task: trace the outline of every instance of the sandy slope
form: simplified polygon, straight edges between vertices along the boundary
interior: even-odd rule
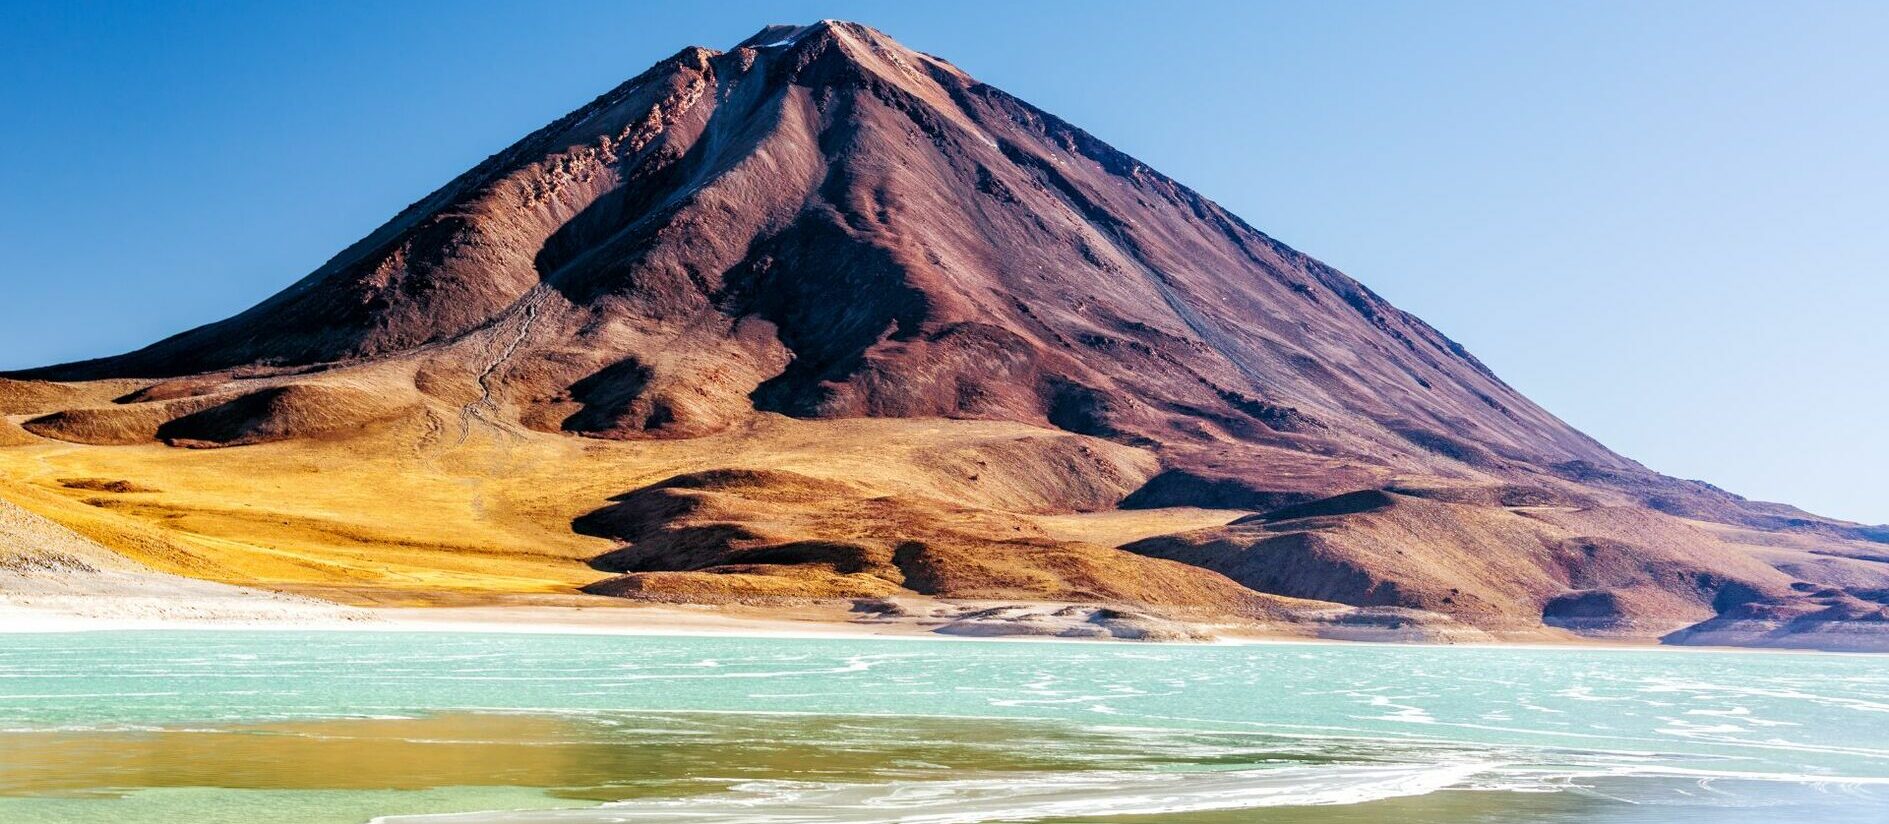
[[[1068,512],[1069,500],[1095,495],[1089,477],[1042,478],[1035,456],[1087,438],[1011,424],[961,421],[800,421],[773,417],[702,441],[631,444],[587,441],[533,433],[476,432],[464,443],[427,439],[425,426],[383,428],[343,440],[294,441],[207,452],[154,446],[97,448],[42,441],[0,450],[0,497],[69,526],[67,543],[82,541],[85,557],[112,558],[99,542],[152,569],[257,587],[299,592],[361,605],[463,605],[489,603],[520,594],[566,595],[612,575],[589,564],[619,544],[575,533],[572,522],[610,506],[612,498],[657,480],[728,465],[763,468],[843,486],[846,500],[889,494],[928,509],[943,501],[994,508],[994,530],[1025,531],[1048,546],[1077,546],[1130,565],[1162,563],[1183,593],[1196,586],[1242,599],[1248,594],[1215,575],[1105,549],[1137,535],[1226,521],[1236,513],[1189,510],[1084,515]],[[1090,448],[1114,452],[1125,489],[1154,471],[1153,463],[1135,450],[1097,441]],[[997,590],[968,580],[964,587],[1004,597],[1031,595],[1034,585],[1013,583]],[[69,576],[60,592],[103,586],[104,578]],[[967,480],[962,465],[983,465],[978,481]],[[1106,490],[1098,503],[1126,492]]]
[[[52,521],[0,500],[0,625],[12,631],[40,631],[79,626],[175,626],[201,622],[231,626],[299,624],[309,622],[344,623],[362,618],[358,611],[319,600],[160,573],[133,562]]]

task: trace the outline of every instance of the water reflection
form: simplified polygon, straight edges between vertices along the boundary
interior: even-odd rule
[[[217,787],[236,789],[417,789],[448,786],[515,786],[549,788],[566,797],[607,800],[633,797],[653,787],[666,795],[692,785],[709,792],[732,780],[850,781],[923,779],[968,771],[1045,771],[1239,767],[1372,760],[1367,749],[1322,751],[1264,736],[1108,733],[1053,723],[985,720],[706,713],[601,713],[576,715],[450,713],[418,718],[353,719],[162,729],[15,732],[0,734],[0,796],[82,792],[106,788]]]
[[[291,806],[299,823],[366,821],[359,807],[321,803],[351,793],[429,792],[392,807],[403,812],[464,812],[481,809],[479,795],[453,788],[517,788],[531,792],[505,797],[506,807],[586,807],[555,814],[487,813],[465,821],[661,821],[672,812],[694,821],[889,821],[882,798],[909,798],[916,788],[938,797],[941,809],[970,810],[969,802],[940,794],[955,783],[998,795],[1070,777],[1214,772],[1209,792],[1222,794],[1254,770],[1329,771],[1409,768],[1413,762],[1499,764],[1503,751],[1433,743],[1389,746],[1383,742],[1080,727],[1057,722],[739,713],[453,713],[413,718],[366,718],[156,729],[14,731],[0,734],[0,819],[26,821],[267,820],[259,817],[222,819],[192,807],[158,791],[217,788],[223,805],[245,794],[300,792]],[[1494,765],[1484,778],[1422,795],[1374,800],[1333,796],[1332,804],[1146,815],[1069,817],[1053,804],[1015,808],[1026,817],[979,819],[1130,824],[1293,822],[1308,824],[1534,822],[1876,821],[1881,799],[1813,785],[1611,777],[1540,779],[1535,787]],[[752,787],[792,786],[788,806],[740,797]],[[1138,800],[1144,792],[1106,787],[1065,793],[1075,799],[1113,791]],[[852,806],[823,801],[807,787],[823,787]],[[590,808],[590,802],[620,802],[605,813]],[[1578,752],[1563,759],[1578,768]]]

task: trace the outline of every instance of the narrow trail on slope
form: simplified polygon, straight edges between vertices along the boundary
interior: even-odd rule
[[[511,316],[517,318],[515,331],[509,343],[482,368],[476,379],[481,391],[480,397],[462,407],[459,417],[461,431],[456,445],[463,445],[469,437],[472,423],[476,419],[504,432],[511,430],[496,418],[499,408],[494,396],[492,378],[516,353],[531,333],[544,299],[549,293],[549,289],[540,283],[517,305],[519,310]],[[489,418],[480,411],[490,410],[493,416]]]

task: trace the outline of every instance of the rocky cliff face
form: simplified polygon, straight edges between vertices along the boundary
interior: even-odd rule
[[[285,291],[242,314],[118,357],[33,371],[32,381],[123,382],[134,389],[104,409],[37,402],[21,425],[40,437],[104,444],[149,441],[204,447],[335,436],[351,427],[450,406],[460,441],[476,427],[620,440],[702,438],[773,412],[797,418],[987,419],[1065,431],[1155,453],[1154,475],[1098,506],[1200,506],[1265,511],[1373,489],[1384,505],[1318,514],[1310,528],[1286,530],[1283,516],[1224,527],[1228,534],[1169,537],[1129,548],[1221,571],[1251,588],[1284,595],[1534,621],[1558,608],[1630,623],[1635,614],[1701,620],[1732,581],[1763,599],[1790,599],[1796,577],[1724,546],[1724,530],[1772,530],[1828,541],[1844,557],[1879,533],[1660,476],[1606,449],[1515,392],[1455,342],[1338,272],[1273,240],[1202,196],[1056,117],[860,24],[769,27],[726,53],[690,47],[459,176]],[[1613,578],[1582,576],[1578,541],[1604,538]],[[1698,552],[1660,551],[1678,517],[1721,525],[1690,538]],[[1539,510],[1615,512],[1578,525],[1530,514]],[[875,535],[874,563],[890,569],[901,535]],[[1424,545],[1421,561],[1391,563],[1400,547]],[[635,524],[617,537],[662,533],[659,524]],[[634,552],[644,572],[667,562]]]

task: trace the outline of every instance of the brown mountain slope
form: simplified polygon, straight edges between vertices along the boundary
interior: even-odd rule
[[[1267,238],[1196,194],[1045,113],[861,26],[824,24],[792,32],[768,31],[728,54],[690,48],[475,168],[257,309],[120,358],[41,371],[40,378],[166,377],[262,366],[278,368],[416,355],[456,370],[484,363],[484,382],[535,426],[616,437],[684,435],[716,430],[757,408],[813,417],[940,415],[1021,420],[1095,434],[1307,445],[1369,458],[1429,454],[1462,439],[1485,462],[1586,460],[1611,469],[1631,466],[1519,397],[1448,340],[1345,277]]]
[[[1794,602],[1833,585],[1848,596],[1889,585],[1866,548],[1889,535],[1658,475],[1605,449],[1515,392],[1455,343],[1342,274],[1276,242],[1196,193],[1058,119],[862,25],[771,26],[728,52],[689,48],[462,174],[283,292],[244,313],[119,357],[36,370],[0,383],[0,403],[21,430],[10,442],[221,447],[290,442],[338,456],[363,437],[412,447],[414,466],[431,469],[453,451],[585,436],[618,461],[662,442],[697,450],[776,414],[805,419],[989,419],[1043,432],[1029,447],[942,458],[951,436],[860,482],[719,461],[566,504],[577,530],[626,544],[595,563],[631,577],[600,586],[610,592],[838,596],[899,590],[1241,607],[1217,571],[1259,592],[1452,615],[1493,628],[1613,611],[1591,625],[1640,632],[1709,618],[1741,604]],[[1134,552],[1189,562],[1192,571],[1094,543],[1033,533],[1029,519],[1111,508],[1215,507],[1259,512],[1322,501],[1337,508],[1298,530],[1285,515],[1131,543]],[[1681,520],[1790,535],[1791,573],[1720,531]]]

